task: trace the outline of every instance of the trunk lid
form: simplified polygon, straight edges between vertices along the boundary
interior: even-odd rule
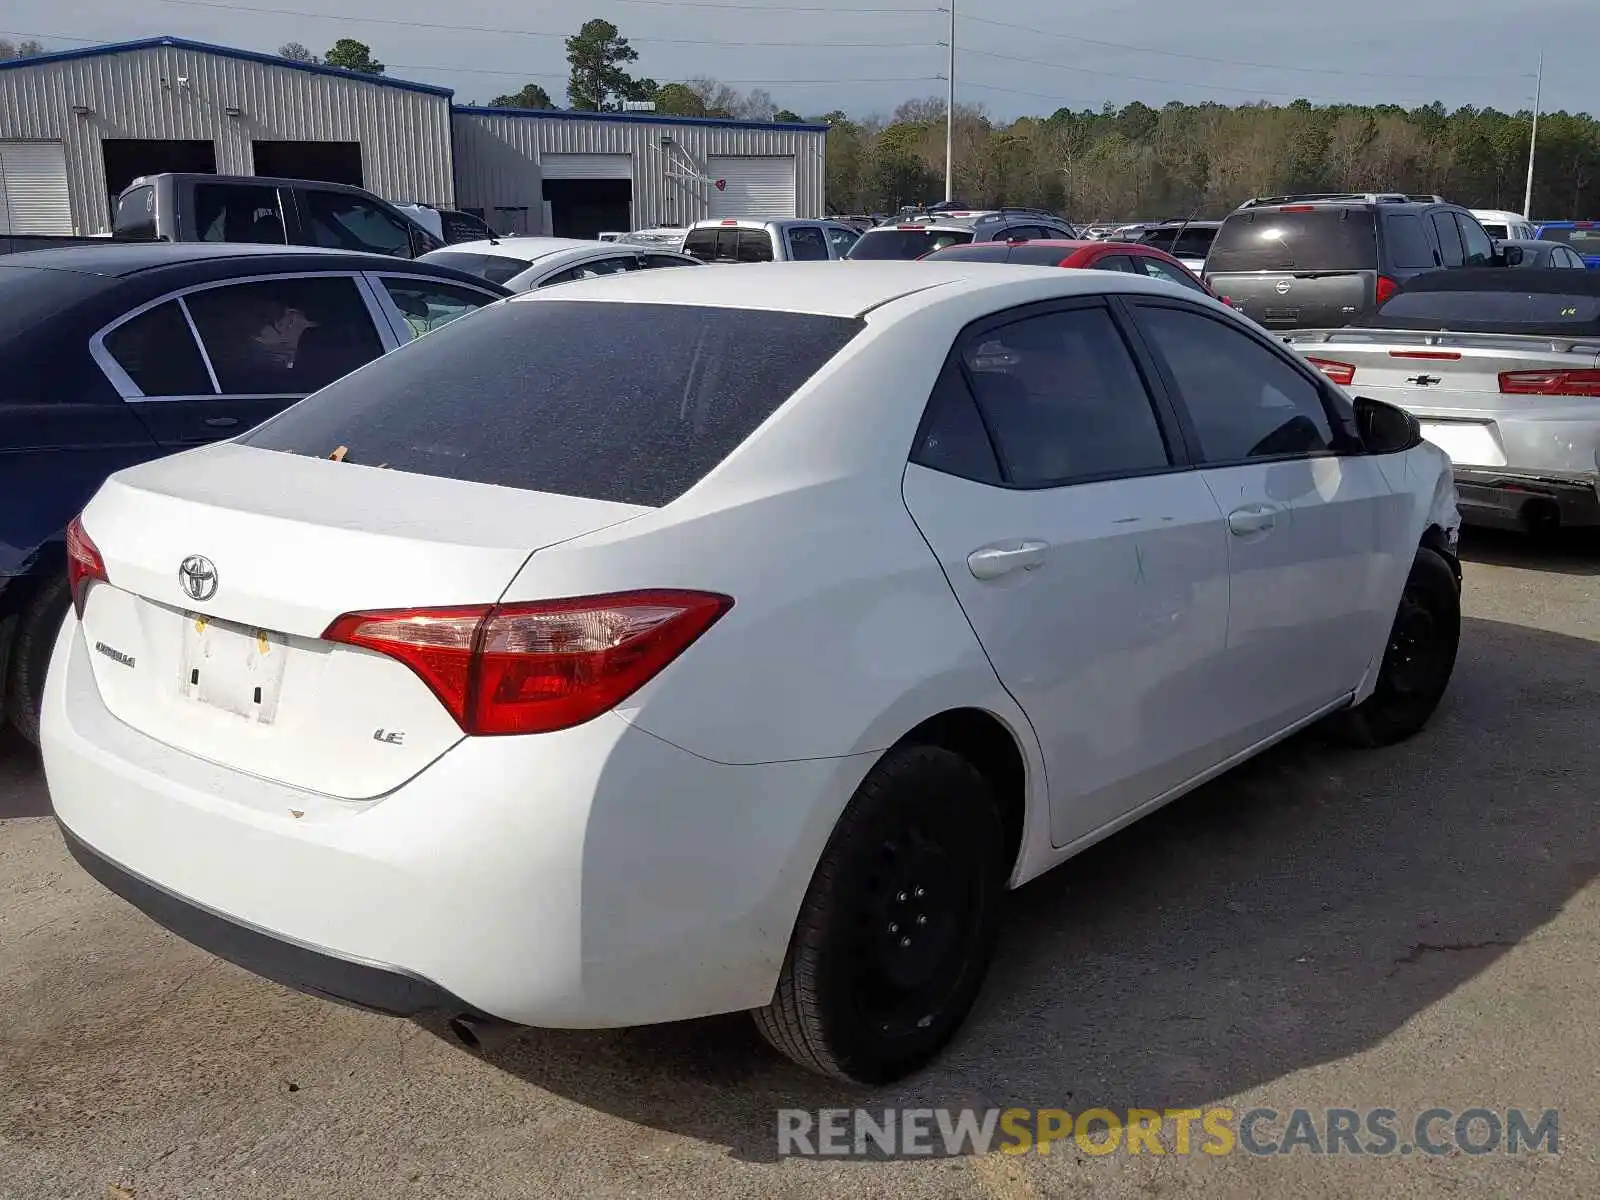
[[[1368,310],[1375,300],[1376,270],[1326,270],[1314,271],[1209,272],[1205,277],[1215,293],[1268,329],[1292,329],[1344,324]]]
[[[1501,372],[1592,369],[1600,364],[1600,347],[1593,343],[1534,335],[1455,333],[1370,329],[1305,330],[1283,340],[1303,356],[1349,366],[1355,371],[1347,390],[1404,407],[1422,419],[1425,435],[1448,454],[1456,465],[1498,467],[1509,465],[1497,421],[1503,418],[1535,418],[1595,404],[1592,399],[1502,394],[1499,379]]]
[[[135,467],[111,477],[84,512],[83,523],[105,561],[109,582],[89,590],[82,626],[99,691],[109,710],[127,724],[177,749],[258,776],[345,799],[372,799],[402,784],[461,738],[461,730],[426,685],[407,667],[376,652],[324,642],[319,636],[339,614],[361,610],[491,604],[536,550],[652,511],[645,507],[424,476],[225,443]]]

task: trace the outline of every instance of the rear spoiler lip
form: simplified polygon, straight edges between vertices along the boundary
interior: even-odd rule
[[[1469,331],[1432,331],[1363,327],[1302,328],[1283,332],[1280,337],[1287,344],[1367,344],[1375,348],[1392,343],[1408,345],[1435,345],[1453,347],[1503,347],[1515,345],[1537,345],[1546,351],[1600,354],[1600,335],[1573,337],[1545,334],[1502,333]]]

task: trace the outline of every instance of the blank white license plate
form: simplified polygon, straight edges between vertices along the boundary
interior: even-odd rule
[[[184,625],[181,686],[182,694],[197,702],[226,711],[258,724],[271,724],[275,718],[287,657],[286,639],[282,634],[220,622],[195,614],[186,614]]]
[[[1468,466],[1505,466],[1504,456],[1490,425],[1465,422],[1432,422],[1422,421],[1421,425],[1423,436],[1444,451],[1455,465]]]

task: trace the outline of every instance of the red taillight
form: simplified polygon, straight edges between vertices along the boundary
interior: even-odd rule
[[[1290,212],[1294,213],[1315,211],[1314,206],[1310,205],[1291,205],[1289,206],[1280,206],[1277,211],[1284,212]]]
[[[1575,370],[1524,371],[1504,372],[1499,374],[1499,389],[1502,394],[1555,396],[1600,397],[1600,370],[1579,369]]]
[[[1450,351],[1427,351],[1395,350],[1389,352],[1389,357],[1396,359],[1409,359],[1439,361],[1458,361],[1461,357],[1460,352]]]
[[[1588,230],[1594,228],[1594,223],[1590,221],[1576,221],[1574,224],[1574,228],[1581,230]]]
[[[489,735],[549,732],[579,725],[613,708],[653,678],[733,605],[731,597],[678,590],[654,590],[506,605],[350,613],[336,619],[323,635],[325,640],[367,648],[405,663],[428,685],[467,734]]]
[[[89,584],[96,581],[109,582],[102,556],[82,525],[81,517],[73,517],[66,530],[67,571],[70,591],[77,616],[82,619]]]
[[[1356,369],[1354,365],[1337,361],[1317,357],[1307,356],[1307,361],[1321,371],[1331,380],[1342,387],[1352,385]]]
[[[1392,279],[1379,275],[1376,281],[1376,302],[1381,306],[1399,290],[1399,284]]]

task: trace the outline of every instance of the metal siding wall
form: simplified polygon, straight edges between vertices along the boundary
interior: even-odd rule
[[[634,159],[634,220],[637,227],[690,222],[709,217],[711,184],[695,185],[666,178],[667,160],[659,140],[664,134],[672,137],[704,168],[708,156],[795,156],[797,217],[820,217],[824,214],[825,135],[819,132],[646,122],[595,121],[457,112],[454,117],[458,204],[491,212],[497,207],[527,206],[537,229],[542,195],[538,161],[540,153],[631,154]]]
[[[449,98],[172,47],[158,47],[0,71],[0,138],[58,138],[64,140],[74,218],[80,233],[104,232],[110,224],[100,140],[106,138],[213,140],[220,174],[253,174],[252,140],[320,140],[361,142],[365,187],[387,199],[449,205],[453,202],[451,118]],[[87,116],[72,113],[74,104],[94,110]],[[229,106],[243,110],[238,118],[225,115]],[[178,87],[179,76],[188,76],[189,88]]]

